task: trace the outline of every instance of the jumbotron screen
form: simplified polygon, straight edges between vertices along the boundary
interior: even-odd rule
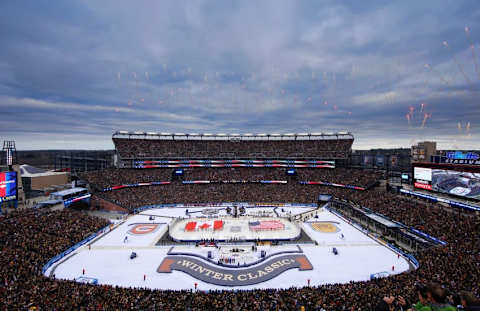
[[[17,197],[17,173],[15,172],[0,172],[0,202],[15,200]]]
[[[436,169],[418,167],[414,167],[414,186],[417,188],[435,191],[473,199],[480,200],[480,173],[463,172],[454,170]]]

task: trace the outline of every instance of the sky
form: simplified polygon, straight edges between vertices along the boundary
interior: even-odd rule
[[[18,150],[41,149],[113,149],[112,134],[118,130],[195,133],[288,133],[349,131],[355,136],[354,149],[409,147],[422,140],[436,140],[440,149],[480,149],[480,4],[479,0],[368,1],[102,1],[0,1],[0,140],[15,140]]]

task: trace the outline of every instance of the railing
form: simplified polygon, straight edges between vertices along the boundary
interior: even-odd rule
[[[461,208],[467,210],[479,212],[480,211],[480,207],[473,205],[457,201],[455,201],[443,198],[425,194],[418,192],[402,189],[401,188],[400,193],[408,195],[414,196],[428,200],[434,202],[439,202],[448,204],[453,207]]]
[[[379,243],[389,248],[396,253],[400,255],[409,261],[415,268],[416,269],[418,269],[419,265],[419,263],[415,257],[413,255],[403,251],[387,242],[370,233],[370,231],[366,229],[360,224],[350,219],[346,218],[346,217],[335,210],[328,207],[326,207],[326,209],[338,217],[346,221],[351,225],[365,234]]]

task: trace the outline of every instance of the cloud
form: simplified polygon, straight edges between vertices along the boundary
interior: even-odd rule
[[[23,146],[60,146],[60,141],[75,140],[80,147],[111,146],[110,135],[116,129],[182,132],[312,132],[350,130],[356,137],[355,146],[406,146],[415,139],[438,139],[444,145],[472,146],[480,127],[478,101],[480,77],[476,71],[469,40],[474,43],[479,57],[480,25],[475,1],[456,2],[386,3],[379,1],[363,3],[263,1],[259,3],[208,1],[188,1],[144,3],[121,1],[85,1],[74,3],[57,3],[38,1],[32,3],[1,3],[0,12],[8,12],[0,21],[0,115],[9,117],[0,124],[1,135],[17,137]],[[458,122],[471,124],[470,139],[455,129]],[[415,107],[415,125],[404,118],[410,107]],[[422,102],[431,115],[422,127]],[[467,24],[470,28],[469,39],[463,31]],[[90,143],[93,137],[101,138],[103,142]],[[468,82],[459,68],[469,77]],[[441,44],[448,41],[448,49]],[[423,66],[430,63],[430,71]]]

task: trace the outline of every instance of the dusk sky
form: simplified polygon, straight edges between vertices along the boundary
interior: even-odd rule
[[[113,149],[111,134],[117,130],[198,133],[283,133],[351,131],[355,138],[354,149],[406,147],[423,140],[436,140],[440,149],[480,149],[480,1],[426,1],[77,1],[0,1],[0,140],[15,140],[17,149]]]

